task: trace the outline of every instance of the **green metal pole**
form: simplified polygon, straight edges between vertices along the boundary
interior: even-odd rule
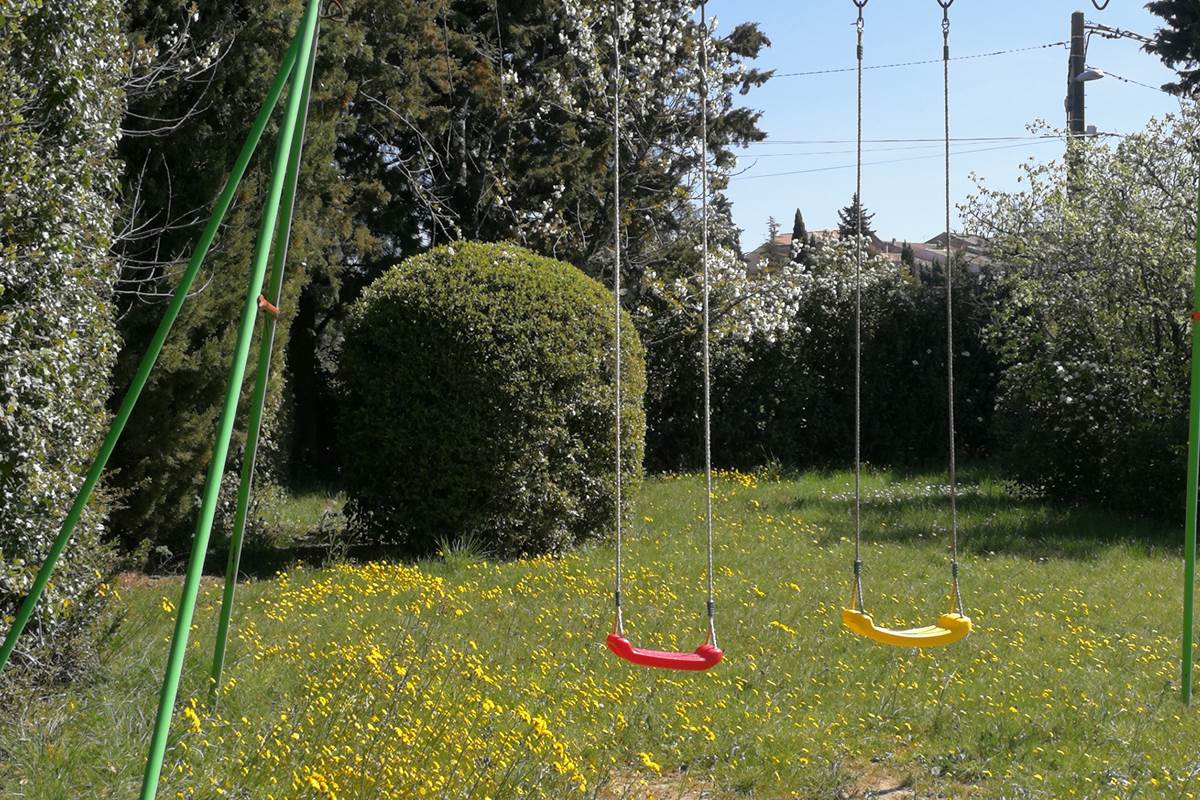
[[[1187,470],[1187,504],[1185,514],[1185,548],[1184,611],[1181,668],[1181,689],[1183,702],[1190,705],[1192,693],[1193,633],[1197,523],[1198,480],[1200,480],[1200,322],[1195,313],[1200,310],[1200,217],[1198,215],[1191,329],[1191,361],[1189,439]],[[1198,196],[1197,211],[1200,216],[1200,196]]]
[[[188,265],[114,418],[112,425],[98,452],[76,496],[73,504],[10,628],[0,649],[0,671],[6,665],[46,586],[57,561],[67,545],[101,475],[128,421],[199,270],[216,235],[297,58],[297,38],[288,49],[270,89],[204,230]]]
[[[301,28],[302,36],[280,133],[238,333],[230,376],[187,568],[152,736],[141,793],[141,800],[153,800],[156,795],[204,562],[214,517],[256,320],[258,298],[265,278],[272,236],[276,226],[287,165],[303,93],[303,81],[307,73],[319,11],[320,0],[309,0]]]
[[[267,392],[282,289],[296,199],[298,181],[320,30],[315,31],[300,104],[301,112],[293,137],[282,198],[282,207],[286,212],[277,228],[272,266],[266,297],[277,312],[266,314],[261,337],[254,392],[250,408],[247,438],[241,473],[232,535],[225,576],[224,591],[211,669],[210,702],[214,700],[219,690],[229,631],[255,467],[256,456]]]

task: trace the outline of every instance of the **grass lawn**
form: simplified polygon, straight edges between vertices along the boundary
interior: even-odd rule
[[[203,701],[219,586],[203,589],[160,798],[588,797],[735,798],[889,796],[1016,797],[1192,797],[1200,788],[1200,715],[1184,710],[1177,697],[1181,567],[1175,533],[1085,510],[1064,510],[1014,494],[988,474],[967,474],[960,505],[964,547],[963,590],[977,632],[958,646],[926,652],[895,650],[857,639],[840,627],[839,608],[848,600],[851,556],[848,473],[808,474],[791,480],[724,473],[717,482],[718,634],[728,659],[708,674],[679,674],[635,668],[616,660],[603,647],[611,622],[612,547],[600,544],[561,558],[497,564],[460,554],[418,566],[376,563],[298,570],[244,587],[219,706]],[[135,797],[178,592],[177,582],[142,582],[123,591],[116,625],[94,682],[18,703],[0,730],[0,796],[7,798]],[[649,480],[644,489],[626,560],[627,632],[638,645],[691,649],[703,639],[702,481],[691,476]],[[947,606],[946,505],[937,474],[875,474],[866,482],[866,589],[869,608],[883,624],[926,624]]]

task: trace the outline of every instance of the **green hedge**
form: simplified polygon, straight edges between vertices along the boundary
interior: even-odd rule
[[[507,244],[456,243],[407,260],[370,285],[351,311],[338,375],[342,387],[340,433],[351,527],[375,540],[399,543],[411,554],[428,554],[444,541],[467,537],[497,556],[554,552],[611,530],[614,504],[613,315],[609,291],[574,267]],[[645,373],[642,347],[631,322],[622,320],[624,453],[627,514],[642,473]]]
[[[844,466],[853,460],[854,295],[819,283],[803,297],[789,331],[742,341],[730,338],[715,342],[712,351],[712,431],[714,464],[751,470],[766,463],[800,468]],[[944,283],[920,284],[899,274],[863,289],[862,452],[865,461],[891,465],[935,465],[945,462],[947,441]],[[696,331],[673,338],[662,337],[649,353],[650,390],[647,401],[649,424],[647,463],[654,470],[698,469],[703,465],[701,340]],[[959,455],[978,459],[992,447],[992,418],[997,378],[996,358],[983,343],[983,332],[991,317],[989,288],[981,279],[962,270],[955,281],[956,386],[956,432]]]
[[[113,0],[63,0],[54,3],[16,2],[5,4],[0,20],[0,346],[0,636],[6,632],[68,510],[105,427],[110,372],[117,345],[111,291],[115,267],[107,252],[114,218],[114,147],[120,115],[124,59],[118,20],[122,4]],[[17,650],[15,661],[41,676],[68,676],[88,649],[88,630],[104,598],[99,586],[111,564],[109,549],[101,542],[105,517],[99,502],[86,512]]]

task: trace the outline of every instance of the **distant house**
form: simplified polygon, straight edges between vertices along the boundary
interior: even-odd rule
[[[749,275],[759,274],[771,264],[784,264],[790,259],[792,250],[792,233],[777,234],[771,242],[765,242],[742,256]],[[946,259],[946,234],[942,233],[924,241],[906,241],[913,251],[915,277],[928,279],[934,266],[944,263]],[[991,263],[985,253],[986,242],[979,236],[965,236],[951,233],[951,240],[956,258],[965,262],[971,273],[977,273]],[[885,241],[874,235],[867,250],[873,255],[880,255],[897,265],[901,264],[902,251],[906,240],[892,239]],[[809,231],[818,241],[836,241],[841,237],[837,229]]]
[[[757,274],[770,264],[780,264],[787,263],[791,256],[793,235],[789,232],[777,234],[770,242],[764,242],[756,248],[743,256],[743,260],[746,265],[747,273],[751,275]]]
[[[986,241],[980,237],[972,235],[966,236],[951,233],[950,241],[956,260],[966,265],[971,274],[977,274],[990,265],[991,261],[986,254]],[[923,263],[928,266],[945,263],[946,257],[946,235],[944,232],[922,243],[912,244],[918,265]],[[918,270],[918,278],[923,276]]]
[[[777,234],[771,242],[765,242],[743,256],[743,260],[750,275],[759,274],[768,264],[779,264],[786,263],[791,257],[793,241],[792,232]],[[840,237],[839,231],[835,228],[809,231],[810,236],[814,237],[817,241],[837,241]],[[884,244],[875,236],[870,247],[871,252],[875,252]]]

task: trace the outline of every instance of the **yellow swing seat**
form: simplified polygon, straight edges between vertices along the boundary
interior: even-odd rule
[[[842,619],[845,626],[855,633],[869,639],[882,643],[904,648],[927,648],[952,644],[968,636],[972,629],[972,622],[966,615],[957,613],[945,613],[940,616],[936,625],[897,630],[876,626],[868,612],[843,607]]]

